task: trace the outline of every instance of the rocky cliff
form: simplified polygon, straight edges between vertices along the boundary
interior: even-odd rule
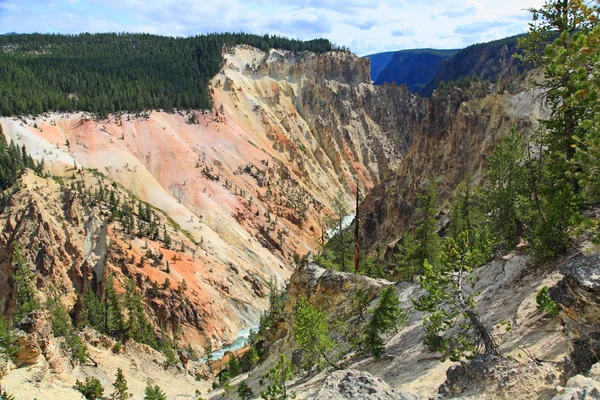
[[[97,289],[106,270],[131,270],[123,276],[136,278],[141,291],[146,291],[144,281],[164,281],[166,275],[134,267],[148,250],[170,262],[177,278],[169,278],[174,286],[184,279],[190,287],[187,295],[195,305],[175,317],[160,310],[180,307],[150,300],[148,312],[175,321],[175,329],[184,320],[193,338],[214,337],[215,345],[233,340],[238,330],[255,324],[266,305],[266,285],[272,277],[280,286],[289,277],[294,254],[303,254],[316,248],[322,238],[322,219],[331,212],[332,199],[341,191],[350,202],[357,177],[361,188],[368,189],[392,172],[407,147],[395,134],[395,114],[416,100],[396,87],[380,91],[370,86],[368,62],[346,53],[315,54],[274,51],[267,54],[245,45],[227,50],[222,71],[211,81],[215,111],[113,115],[109,120],[95,120],[87,114],[47,114],[32,118],[4,118],[0,120],[8,139],[26,145],[31,155],[57,177],[57,183],[29,177],[2,216],[6,226],[2,251],[3,271],[7,271],[15,238],[23,242],[27,260],[38,268],[41,296],[55,282],[69,307],[74,306],[76,294],[90,287]],[[150,203],[176,242],[170,250],[155,240],[123,234],[120,224],[106,224],[106,212],[82,201],[81,183],[84,191],[119,188],[121,197]],[[208,315],[223,315],[219,325],[210,324]],[[23,214],[31,217],[26,225],[17,223]],[[33,234],[43,228],[45,235]]]
[[[395,85],[371,86],[367,61],[346,53],[311,54],[272,50],[268,54],[245,45],[226,49],[224,66],[211,82],[214,111],[184,111],[113,115],[108,120],[97,120],[83,113],[0,119],[5,134],[13,141],[26,145],[29,152],[55,176],[54,180],[27,174],[0,217],[3,229],[0,239],[0,271],[9,276],[10,256],[17,240],[37,278],[38,297],[43,301],[51,290],[58,290],[70,312],[77,314],[77,295],[88,288],[99,290],[108,271],[116,277],[118,290],[123,290],[125,279],[133,278],[145,302],[145,311],[157,329],[160,325],[181,344],[189,344],[201,350],[208,340],[216,347],[233,340],[240,329],[255,325],[267,304],[267,287],[271,277],[280,287],[291,277],[294,254],[304,254],[320,245],[324,218],[331,213],[333,198],[341,191],[351,203],[357,183],[364,193],[375,186],[362,211],[365,237],[371,248],[397,238],[399,227],[408,220],[419,187],[437,176],[445,194],[467,172],[479,172],[495,141],[515,123],[529,129],[544,111],[533,102],[537,93],[530,89],[515,95],[500,93],[487,84],[437,93],[432,99],[422,99]],[[128,231],[119,221],[110,220],[108,206],[88,200],[98,190],[114,191],[122,205],[147,202],[160,229],[159,238]],[[340,278],[331,271],[314,275],[314,302],[325,303],[343,313],[350,306],[347,293],[333,295]],[[13,306],[10,292],[3,281],[0,294],[5,310]],[[360,280],[346,289],[385,285],[379,281]],[[171,285],[156,291],[154,287],[168,278]],[[173,239],[170,245],[164,239],[165,232]]]
[[[394,176],[384,180],[370,192],[361,208],[362,232],[366,249],[373,250],[378,246],[383,249],[402,235],[402,229],[408,226],[417,206],[416,197],[429,182],[435,181],[439,186],[438,197],[442,203],[447,199],[457,184],[470,173],[476,182],[481,179],[483,170],[496,142],[504,136],[515,126],[526,136],[531,134],[538,124],[538,119],[546,116],[547,112],[540,99],[542,95],[538,90],[525,88],[516,94],[498,93],[496,86],[487,82],[477,82],[465,87],[455,87],[437,91],[430,99],[422,101],[423,107],[419,120],[410,136],[409,149],[396,171]]]

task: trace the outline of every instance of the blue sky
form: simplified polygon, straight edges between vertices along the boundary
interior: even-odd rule
[[[216,1],[194,0],[0,0],[0,32],[51,32],[68,33],[91,32],[145,32],[164,35],[185,36],[210,32],[241,31],[260,34],[268,33],[303,39],[325,37],[337,44],[347,46],[360,55],[392,50],[429,47],[436,48],[461,48],[474,43],[483,42],[525,32],[531,15],[524,9],[542,6],[544,0],[450,0],[446,1],[426,0],[421,1],[397,0],[342,0],[222,0]]]

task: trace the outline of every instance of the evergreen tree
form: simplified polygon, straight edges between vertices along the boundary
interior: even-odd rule
[[[598,51],[597,30],[599,5],[587,5],[580,1],[557,0],[546,2],[540,9],[531,9],[533,16],[529,34],[519,42],[523,53],[521,58],[541,68],[545,78],[538,83],[544,91],[546,101],[552,111],[549,118],[541,121],[542,128],[535,137],[538,150],[534,158],[530,156],[528,170],[529,184],[535,216],[530,217],[530,241],[537,257],[551,257],[566,250],[570,242],[569,228],[578,222],[578,211],[586,196],[586,190],[582,191],[581,184],[586,189],[590,189],[588,177],[585,171],[590,155],[587,151],[588,145],[594,143],[594,114],[597,110],[598,86],[595,80],[589,78],[596,73]],[[598,160],[596,153],[591,159]]]
[[[290,391],[286,385],[287,381],[293,378],[291,370],[291,364],[285,355],[281,354],[278,363],[272,368],[269,371],[263,378],[270,382],[265,391],[261,391],[261,399],[268,400],[280,400],[295,399],[297,394],[293,391]]]
[[[84,383],[76,379],[75,389],[79,391],[87,400],[93,400],[100,399],[104,393],[104,389],[98,379],[94,377],[86,377],[85,382]]]
[[[364,344],[370,351],[374,357],[379,358],[385,351],[385,344],[383,340],[383,336],[390,331],[399,328],[405,324],[407,320],[407,314],[399,307],[399,301],[394,286],[389,286],[382,290],[378,303],[373,312],[366,327],[365,332]]]
[[[227,370],[229,371],[231,377],[234,377],[240,374],[240,366],[238,358],[234,355],[232,355],[229,357]]]
[[[332,362],[328,354],[334,346],[334,344],[330,337],[329,325],[326,314],[312,306],[304,296],[300,296],[295,308],[293,330],[294,328],[294,338],[299,348],[304,351],[305,368],[319,365],[321,359],[325,359],[327,363],[337,369],[340,368]]]
[[[420,275],[423,271],[423,265],[426,260],[435,265],[439,261],[440,247],[440,238],[438,234],[437,209],[438,205],[437,200],[436,185],[432,181],[418,197],[418,207],[416,211],[417,218],[415,237],[416,247],[414,255],[414,266],[413,275]]]
[[[523,197],[525,190],[525,171],[523,165],[525,158],[525,150],[522,137],[514,126],[508,136],[497,143],[491,156],[486,171],[487,184],[484,191],[486,213],[491,219],[491,227],[500,241],[514,246],[523,233],[522,227],[526,212],[525,213],[526,202]]]
[[[127,281],[125,292],[125,305],[128,317],[127,324],[127,335],[134,340],[140,343],[144,343],[156,347],[156,338],[152,326],[147,319],[144,312],[144,305],[141,297],[138,293],[135,283],[132,278]]]
[[[147,385],[145,391],[145,395],[144,400],[167,400],[167,396],[166,395],[158,385],[152,386],[150,382],[148,380]]]
[[[437,267],[425,262],[425,273],[420,280],[420,285],[428,293],[414,302],[415,309],[428,313],[424,320],[426,335],[425,344],[431,348],[440,352],[446,357],[456,361],[466,354],[483,351],[487,354],[499,355],[498,349],[490,332],[480,319],[476,312],[475,293],[469,293],[466,287],[471,281],[470,274],[478,262],[478,255],[472,251],[468,230],[459,235],[457,239],[451,238],[446,239],[441,261]],[[443,335],[448,332],[453,332],[448,336]],[[456,329],[452,330],[456,325],[461,322]]]
[[[60,295],[56,289],[52,288],[50,291],[50,295],[46,303],[46,306],[51,324],[53,334],[55,337],[64,336],[71,332],[72,328],[72,322],[66,308],[60,299]]]
[[[125,324],[123,314],[123,308],[119,297],[114,286],[114,279],[113,275],[109,274],[106,279],[105,286],[105,291],[107,300],[105,324],[109,331],[115,331],[122,333],[125,328]]]
[[[83,297],[82,303],[83,321],[84,325],[91,327],[102,333],[107,333],[108,331],[106,321],[107,308],[104,302],[101,301],[92,290],[90,287],[88,289]]]
[[[470,239],[471,248],[471,252],[473,256],[473,262],[480,265],[487,261],[490,257],[493,249],[494,241],[490,233],[490,224],[482,205],[484,201],[481,190],[475,188],[470,175],[467,176],[456,188],[454,192],[454,200],[451,204],[450,211],[450,225],[449,234],[456,240],[463,232],[467,233]]]
[[[115,382],[113,384],[114,391],[111,395],[111,400],[125,400],[129,399],[133,397],[132,393],[128,392],[128,388],[126,379],[121,368],[118,368],[115,378]]]
[[[17,243],[14,248],[12,258],[13,268],[13,272],[10,277],[10,286],[13,288],[14,292],[16,306],[15,319],[19,320],[29,313],[40,308],[39,303],[34,296],[35,288],[36,273],[31,270],[26,260],[21,251],[20,245]]]
[[[0,354],[3,354],[12,359],[17,353],[19,349],[18,342],[18,337],[14,329],[12,329],[12,324],[4,316],[0,315]]]
[[[254,398],[254,394],[253,392],[246,382],[247,381],[244,381],[240,382],[237,388],[237,392],[240,399],[243,400],[250,400]]]

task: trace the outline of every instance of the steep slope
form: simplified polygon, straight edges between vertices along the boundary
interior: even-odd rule
[[[459,52],[458,50],[415,49],[417,50],[404,50],[396,52],[386,67],[382,70],[374,81],[375,85],[380,85],[394,82],[398,85],[405,84],[411,93],[416,93],[433,78],[442,62],[450,58]]]
[[[526,135],[532,134],[538,124],[537,120],[549,115],[541,100],[543,93],[534,88],[524,88],[516,94],[494,92],[494,86],[486,82],[470,83],[467,87],[453,87],[438,91],[427,101],[427,107],[418,129],[414,132],[412,145],[393,178],[387,179],[371,191],[361,206],[362,232],[365,248],[372,251],[378,248],[382,252],[397,239],[403,235],[402,229],[408,225],[417,206],[416,199],[421,190],[432,180],[437,182],[439,189],[437,194],[441,202],[447,199],[453,189],[467,174],[471,174],[476,182],[481,178],[482,172],[495,143],[515,126]]]
[[[462,78],[474,76],[481,79],[500,82],[505,78],[516,74],[525,70],[525,66],[513,57],[517,50],[517,39],[524,35],[519,35],[486,43],[484,43],[470,46],[460,51],[451,58],[441,63],[437,71],[433,77],[418,93],[425,97],[429,97],[441,82],[449,82],[458,80]]]
[[[120,291],[129,277],[135,280],[156,333],[161,326],[180,344],[190,345],[202,354],[206,341],[217,347],[233,340],[239,330],[256,324],[267,303],[268,284],[272,278],[279,287],[291,276],[294,256],[317,248],[335,196],[341,192],[350,205],[357,183],[364,192],[376,187],[363,208],[364,232],[371,249],[397,238],[398,229],[409,217],[404,200],[413,201],[418,188],[434,175],[446,180],[446,194],[466,171],[476,172],[485,164],[484,155],[514,122],[528,128],[543,111],[532,101],[537,94],[531,90],[515,95],[493,93],[494,87],[484,84],[437,93],[432,99],[419,98],[398,85],[372,86],[367,61],[341,51],[321,54],[272,50],[266,53],[248,46],[226,48],[222,70],[211,80],[210,91],[215,106],[212,112],[185,111],[111,115],[110,119],[94,119],[90,114],[43,114],[33,118],[0,118],[5,135],[23,145],[56,176],[56,182],[26,174],[22,185],[1,215],[3,228],[0,245],[0,271],[7,275],[10,255],[18,239],[28,262],[37,272],[38,295],[42,301],[55,285],[69,310],[76,311],[76,296],[88,288],[101,288],[107,271],[114,273]],[[106,202],[92,201],[99,189],[115,192],[121,204],[136,204],[138,199],[150,203],[159,228],[158,237],[128,231],[120,221],[109,221],[110,210]],[[153,283],[161,283],[169,276],[170,287],[155,291]],[[11,308],[8,288],[2,287],[4,307]],[[171,245],[164,239],[165,231],[172,239]]]
[[[474,281],[478,283],[472,290],[482,293],[477,297],[477,309],[486,325],[494,328],[493,333],[503,353],[513,358],[508,372],[498,372],[503,377],[498,380],[480,371],[475,372],[485,385],[472,394],[476,398],[499,398],[530,399],[544,393],[552,393],[555,387],[560,385],[558,364],[569,352],[569,342],[561,332],[561,321],[556,318],[549,318],[536,307],[535,295],[541,287],[555,285],[561,278],[556,265],[537,269],[529,256],[517,252],[496,259],[474,272]],[[386,355],[379,359],[352,352],[343,361],[344,369],[362,371],[381,379],[398,391],[397,398],[433,398],[447,378],[446,372],[457,365],[459,370],[468,369],[450,361],[440,362],[440,354],[430,350],[422,343],[425,333],[422,325],[424,314],[414,311],[412,301],[424,293],[417,284],[404,282],[394,285],[402,306],[409,314],[408,323],[399,332],[386,339]],[[292,313],[299,296],[307,296],[308,301],[327,315],[332,325],[340,318],[352,325],[358,318],[351,301],[359,289],[367,293],[371,308],[375,305],[381,288],[393,284],[382,280],[376,280],[353,274],[324,270],[313,263],[295,271],[287,288],[285,309]],[[320,391],[331,386],[328,382],[333,371],[329,370],[298,379],[290,386],[298,392],[298,399],[317,399]],[[287,320],[278,327],[271,346],[274,356],[282,352],[293,358],[295,349],[292,325]],[[249,381],[254,385],[273,361],[275,356],[250,374]],[[526,353],[544,362],[538,363],[526,357]],[[511,330],[502,323],[510,322]],[[473,382],[470,389],[476,386]]]
[[[61,261],[39,287],[46,291],[49,281],[61,282],[61,293],[72,298],[90,285],[97,289],[105,274],[90,275],[86,262],[85,222],[100,211],[82,203],[83,214],[75,222],[63,210],[72,207],[63,201],[65,197],[86,197],[79,190],[67,195],[68,189],[81,183],[92,192],[117,186],[122,202],[142,200],[151,204],[174,240],[170,249],[162,240],[163,228],[159,231],[160,240],[132,236],[117,222],[106,225],[112,252],[107,258],[123,272],[122,280],[131,276],[142,283],[137,284],[144,293],[155,280],[162,283],[167,276],[148,267],[135,269],[147,249],[170,261],[176,277],[171,284],[176,287],[184,278],[189,288],[185,293],[205,315],[201,318],[186,312],[176,317],[186,326],[186,336],[178,338],[201,349],[207,337],[217,347],[234,339],[237,331],[255,324],[266,303],[267,284],[271,278],[280,286],[289,277],[294,254],[303,254],[318,247],[323,230],[322,219],[331,212],[332,199],[341,191],[350,203],[356,182],[366,191],[392,173],[409,146],[410,133],[419,118],[420,101],[399,88],[373,88],[368,77],[368,62],[342,52],[323,54],[271,51],[269,55],[248,46],[237,46],[226,53],[223,69],[212,81],[211,88],[215,111],[113,115],[109,120],[93,120],[89,114],[44,114],[34,118],[0,118],[6,137],[26,146],[31,155],[64,182],[40,198],[30,186],[45,186],[43,182],[32,183],[18,194],[24,199],[10,206],[1,216],[19,233],[6,237],[2,245],[4,271],[8,268],[14,237],[21,238],[27,259],[32,263],[39,258],[37,241],[29,238],[36,224],[17,226],[14,222],[26,211],[21,207],[35,199],[29,214],[54,209],[48,225],[63,234],[50,234],[45,247],[57,247],[53,240],[73,242],[69,255],[52,255]],[[158,324],[160,310],[148,300],[147,310]],[[398,133],[398,119],[406,126]]]
[[[396,52],[391,50],[390,52],[386,52],[373,54],[364,56],[366,58],[370,60],[370,75],[371,81],[375,81],[380,73],[389,63],[393,57]]]

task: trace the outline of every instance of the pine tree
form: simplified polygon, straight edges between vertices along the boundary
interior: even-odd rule
[[[385,344],[383,340],[383,336],[394,329],[398,329],[406,323],[407,319],[406,313],[400,307],[398,298],[394,286],[389,286],[382,290],[378,303],[373,311],[365,330],[364,346],[368,349],[375,358],[379,358],[385,351]]]
[[[482,205],[484,202],[482,191],[475,187],[470,174],[463,181],[458,184],[454,192],[454,199],[451,204],[450,211],[450,222],[449,235],[456,240],[461,233],[466,232],[470,238],[471,250],[474,262],[480,265],[489,260],[494,246],[494,241],[490,232],[490,223]]]
[[[514,246],[523,233],[522,225],[526,214],[525,209],[526,205],[523,196],[525,192],[525,170],[523,166],[525,158],[525,148],[521,135],[514,126],[508,136],[495,145],[493,153],[490,157],[485,173],[488,181],[484,191],[486,213],[491,219],[491,227],[500,241]]]
[[[145,395],[144,400],[167,400],[167,396],[166,395],[158,385],[152,386],[150,382],[148,380],[147,385],[145,391]]]
[[[109,331],[116,331],[120,333],[124,332],[125,324],[123,314],[123,308],[119,297],[116,292],[114,285],[114,279],[113,275],[108,275],[106,279],[105,290],[107,299],[106,314],[106,320],[105,324]]]
[[[75,388],[88,400],[93,400],[100,399],[104,393],[104,389],[98,379],[94,377],[86,377],[85,382],[84,383],[76,379]]]
[[[294,338],[299,348],[303,350],[304,361],[305,367],[310,367],[318,365],[322,359],[335,368],[340,369],[337,365],[332,362],[328,354],[334,346],[334,344],[330,337],[329,325],[326,314],[312,306],[304,296],[300,296],[295,308],[293,330],[294,328]]]
[[[93,328],[102,333],[107,333],[108,331],[106,323],[106,304],[100,300],[92,290],[90,287],[88,289],[83,297],[82,303],[83,305],[82,310],[83,314],[82,318],[85,325]]]
[[[46,306],[51,324],[53,336],[57,337],[64,336],[71,332],[72,328],[72,322],[66,308],[60,299],[60,296],[55,287],[50,290],[50,296],[46,302]]]
[[[535,214],[529,218],[530,225],[529,238],[535,253],[539,258],[552,257],[565,251],[570,243],[569,228],[578,222],[580,209],[588,193],[583,189],[590,189],[588,177],[585,171],[588,159],[598,160],[597,154],[592,155],[587,151],[588,145],[593,145],[597,130],[593,129],[597,107],[598,89],[597,80],[589,78],[596,74],[598,50],[598,4],[587,5],[580,1],[557,0],[546,2],[540,9],[531,9],[534,18],[528,35],[519,41],[523,60],[541,68],[545,78],[539,83],[545,94],[546,102],[552,110],[549,118],[541,121],[542,127],[535,137],[537,150],[535,157],[529,157],[528,182]]]
[[[424,320],[426,335],[425,344],[431,348],[440,352],[446,357],[453,361],[457,361],[467,353],[483,351],[487,354],[499,355],[498,349],[490,332],[480,319],[476,312],[475,293],[468,291],[466,286],[472,283],[470,274],[478,261],[477,253],[471,251],[469,234],[466,230],[455,239],[450,237],[446,239],[441,261],[437,267],[425,262],[425,273],[420,280],[420,285],[428,293],[414,302],[415,309],[428,313]],[[461,322],[455,330],[451,329]]]
[[[238,358],[234,355],[233,354],[229,357],[227,370],[229,371],[231,377],[234,377],[240,374],[240,366]]]
[[[270,382],[265,391],[261,391],[261,399],[268,400],[280,400],[295,399],[297,394],[293,391],[289,391],[287,385],[286,386],[287,381],[293,378],[291,370],[291,364],[285,355],[281,354],[278,363],[272,368],[269,371],[263,378]]]
[[[240,382],[237,388],[237,392],[240,399],[243,400],[250,400],[254,398],[254,394],[253,392],[246,382],[247,381],[244,381]]]
[[[115,378],[115,382],[113,384],[114,390],[111,396],[111,400],[125,400],[129,399],[133,397],[132,393],[128,392],[127,382],[124,376],[122,369],[118,368]]]
[[[13,272],[10,277],[10,284],[14,291],[15,301],[16,304],[15,319],[19,320],[32,311],[39,309],[39,303],[34,296],[36,273],[31,271],[27,262],[21,251],[21,246],[17,243],[14,248],[12,257],[13,267]]]
[[[12,359],[17,353],[19,349],[18,342],[18,337],[16,333],[12,328],[12,324],[4,316],[0,315],[0,354],[3,354]]]
[[[431,182],[426,188],[417,198],[418,206],[416,212],[417,218],[415,238],[416,246],[414,257],[414,268],[413,275],[422,273],[424,263],[426,260],[433,264],[437,263],[439,259],[440,249],[440,238],[438,234],[437,209],[438,205],[436,192],[437,188],[434,182]]]
[[[137,292],[137,288],[134,281],[130,278],[127,282],[125,292],[125,305],[128,317],[127,322],[127,333],[129,337],[138,342],[147,344],[156,347],[156,340],[153,329],[146,317],[144,311],[144,305],[141,297]]]

